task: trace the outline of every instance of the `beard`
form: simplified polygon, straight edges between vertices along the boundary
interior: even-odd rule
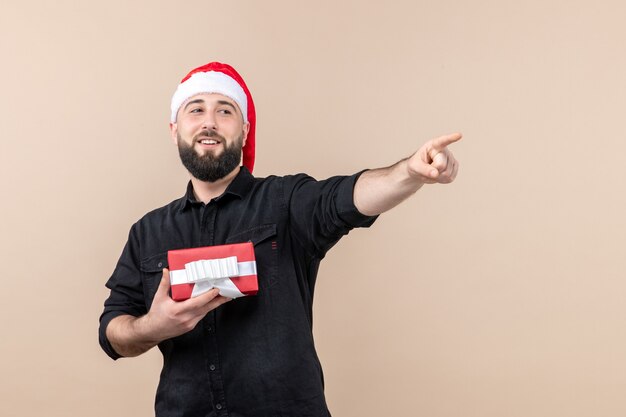
[[[227,147],[225,138],[212,131],[204,132],[200,135],[218,139],[224,145],[224,149],[222,153],[216,156],[211,151],[207,152],[203,155],[199,155],[194,146],[197,141],[195,136],[192,145],[188,145],[178,134],[178,146],[180,159],[185,167],[191,175],[199,180],[207,182],[214,182],[223,178],[239,166],[241,160],[242,144],[242,135]]]

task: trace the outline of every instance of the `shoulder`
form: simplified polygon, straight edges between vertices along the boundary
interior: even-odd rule
[[[250,189],[257,192],[262,190],[275,189],[288,189],[301,182],[316,181],[313,177],[303,173],[297,173],[299,174],[281,175],[270,175],[266,177],[251,177],[250,185],[251,185]]]
[[[298,174],[278,175],[270,175],[266,177],[253,177],[253,183],[255,187],[266,187],[279,186],[286,187],[291,186],[299,183],[313,181],[317,181],[315,178],[305,173],[296,173]]]
[[[351,175],[337,175],[319,180],[308,174],[302,173],[280,176],[273,175],[265,178],[254,178],[254,185],[253,189],[257,191],[280,188],[281,195],[288,199],[296,198],[301,198],[303,194],[308,194],[312,196],[319,195],[344,195],[351,199],[355,183],[363,172],[367,170],[363,170]]]

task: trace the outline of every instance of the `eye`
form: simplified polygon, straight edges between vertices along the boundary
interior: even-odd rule
[[[228,115],[232,114],[232,112],[231,110],[227,108],[222,108],[224,109],[219,109],[218,112],[219,113],[221,114]]]
[[[193,108],[188,112],[193,113],[200,113],[204,110],[202,108],[198,107],[194,108]]]

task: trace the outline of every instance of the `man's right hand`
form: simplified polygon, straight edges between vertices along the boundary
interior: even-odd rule
[[[124,357],[138,356],[164,340],[184,334],[194,329],[198,322],[208,313],[231,299],[219,295],[219,289],[213,289],[208,292],[184,301],[176,302],[169,297],[170,284],[169,269],[163,269],[163,275],[149,311],[146,315],[139,317],[124,315],[115,318],[107,325],[106,336],[116,352]]]
[[[146,331],[153,336],[154,339],[160,341],[183,334],[194,329],[198,322],[208,313],[231,299],[219,295],[219,290],[214,288],[207,292],[198,296],[182,301],[174,301],[169,295],[170,283],[169,269],[163,269],[163,275],[149,311],[145,318]]]

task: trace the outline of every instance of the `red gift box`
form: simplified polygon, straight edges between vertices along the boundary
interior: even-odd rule
[[[223,296],[233,298],[256,294],[258,290],[256,263],[253,246],[251,242],[237,244],[221,245],[168,251],[168,257],[172,298],[178,302],[204,293],[213,288],[218,288]]]

